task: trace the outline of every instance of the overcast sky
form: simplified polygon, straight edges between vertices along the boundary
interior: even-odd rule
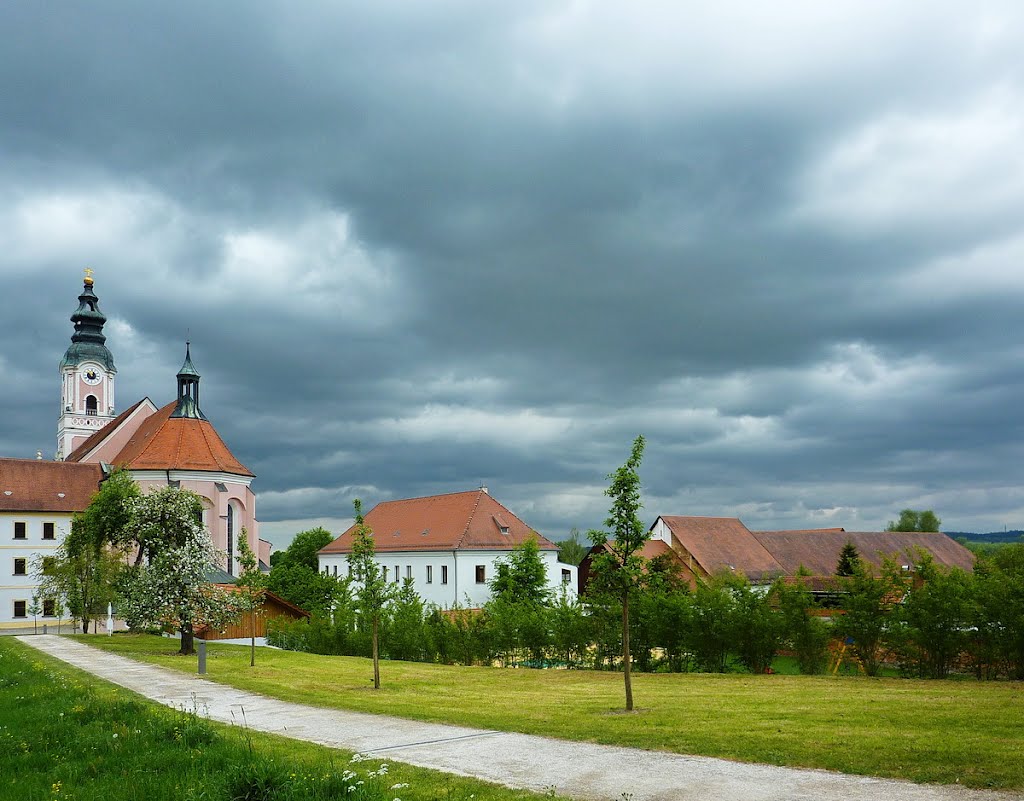
[[[646,523],[660,514],[739,516],[750,528],[881,528],[904,507],[935,509],[947,530],[1024,528],[1024,8],[1020,3],[722,2],[707,3],[377,2],[5,3],[0,6],[0,271],[3,283],[1,455],[29,458],[55,452],[60,358],[68,344],[83,268],[92,266],[116,365],[119,410],[145,395],[161,405],[173,399],[187,331],[202,382],[203,409],[239,459],[254,471],[262,535],[280,545],[316,522],[341,532],[357,495],[366,503],[488,486],[495,497],[550,539],[603,524],[608,473],[624,462],[637,433],[649,439],[642,470]]]

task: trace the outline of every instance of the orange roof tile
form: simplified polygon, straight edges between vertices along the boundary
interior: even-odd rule
[[[787,573],[783,567],[737,518],[694,517],[688,516],[660,516],[675,537],[707,574],[712,575],[724,571],[733,571],[744,574],[748,579],[759,580]]]
[[[143,421],[132,437],[112,462],[132,470],[189,470],[227,473],[250,476],[254,475],[234,457],[209,421],[190,418],[170,418],[176,406],[176,401],[168,404]]]
[[[99,465],[68,462],[53,462],[37,460],[0,458],[0,511],[27,512],[61,512],[70,513],[84,510],[98,489],[104,473]]]
[[[880,565],[883,557],[897,558],[905,563],[915,561],[917,548],[931,554],[937,564],[946,567],[957,567],[969,571],[973,569],[974,556],[968,549],[941,533],[897,532],[850,532],[832,529],[794,531],[760,531],[751,533],[783,566],[787,574],[795,574],[800,566],[818,576],[829,576],[835,573],[843,545],[852,541],[862,559],[876,566]]]
[[[376,552],[430,551],[439,550],[482,549],[511,550],[533,536],[537,536],[540,550],[558,550],[556,545],[538,534],[484,490],[480,490],[385,502],[376,505],[364,518],[374,533]],[[325,554],[350,552],[356,527],[355,524],[319,552]],[[503,526],[508,533],[502,533]]]

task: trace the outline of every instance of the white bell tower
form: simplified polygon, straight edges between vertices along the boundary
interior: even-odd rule
[[[79,297],[79,306],[71,318],[75,328],[70,344],[60,364],[61,383],[61,403],[58,427],[56,460],[63,460],[89,436],[102,428],[116,416],[114,401],[114,379],[116,371],[112,356],[105,344],[103,329],[106,318],[98,307],[98,299],[93,290],[92,269],[87,269],[82,293]]]

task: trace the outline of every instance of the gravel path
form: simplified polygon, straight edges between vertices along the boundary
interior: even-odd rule
[[[536,736],[475,729],[313,707],[276,700],[156,666],[140,663],[53,635],[19,637],[24,643],[155,701],[174,707],[191,709],[194,703],[213,720],[238,724],[243,718],[250,728],[515,787],[544,791],[554,788],[557,793],[582,799],[621,799],[625,793],[634,801],[1004,801],[1024,796],[841,774],[816,770],[793,769],[551,739]]]

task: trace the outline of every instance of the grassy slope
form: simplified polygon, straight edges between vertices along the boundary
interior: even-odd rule
[[[683,674],[633,675],[638,714],[622,715],[622,675],[585,671],[538,671],[383,662],[381,692],[370,691],[371,671],[369,660],[351,657],[330,657],[260,649],[256,669],[249,668],[246,647],[211,644],[208,666],[211,679],[279,698],[323,706],[557,737],[782,765],[828,768],[849,773],[906,778],[919,782],[961,783],[969,786],[1024,789],[1024,684],[829,677]],[[152,637],[122,636],[84,639],[92,645],[192,673],[196,660],[173,655],[175,642]]]
[[[351,753],[209,722],[146,701],[130,691],[118,688],[7,637],[0,637],[0,801],[68,800],[81,801],[177,801],[184,799],[226,800],[224,779],[255,761],[258,772],[276,764],[276,774],[297,791],[285,795],[303,798],[340,797],[324,783],[347,769]],[[390,762],[388,776],[376,782],[378,792],[366,794],[373,798],[430,801],[527,801],[541,796],[425,769]],[[379,759],[356,767],[363,776],[382,763]],[[390,787],[401,782],[410,785],[397,791]]]

